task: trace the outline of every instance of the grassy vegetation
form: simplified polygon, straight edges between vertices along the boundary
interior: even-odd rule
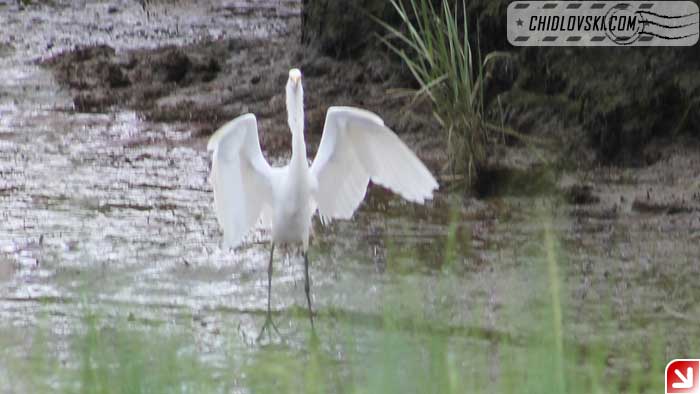
[[[654,354],[649,357],[649,349],[639,348],[615,356],[629,362],[629,366],[615,369],[608,367],[610,353],[604,344],[584,350],[575,351],[566,347],[559,354],[555,340],[543,332],[538,341],[525,345],[474,340],[470,341],[445,335],[396,328],[389,325],[367,345],[374,347],[369,352],[353,350],[357,345],[351,336],[342,343],[343,353],[320,347],[309,346],[305,351],[285,346],[262,347],[243,365],[232,360],[229,368],[215,368],[194,356],[180,354],[191,344],[172,340],[162,334],[143,339],[133,330],[117,332],[115,340],[84,337],[74,350],[82,349],[85,353],[78,354],[80,368],[70,369],[47,356],[15,361],[27,363],[20,366],[14,365],[15,370],[2,386],[15,392],[112,393],[213,393],[247,389],[255,393],[492,393],[663,393],[663,369],[665,362],[661,346],[652,347]],[[15,372],[22,367],[24,373]]]
[[[491,122],[485,117],[484,94],[487,66],[492,60],[508,55],[498,52],[490,53],[483,57],[478,49],[473,49],[469,39],[467,16],[463,2],[460,13],[451,1],[443,1],[441,6],[435,7],[432,0],[389,0],[402,21],[402,28],[396,28],[382,20],[377,20],[389,33],[387,37],[380,37],[381,41],[402,59],[421,88],[415,92],[415,99],[427,97],[432,103],[434,116],[445,131],[451,166],[454,172],[465,175],[469,183],[474,180],[483,164],[490,147],[506,134],[521,138],[525,138],[517,132],[503,125]]]
[[[198,347],[191,317],[175,322],[176,330],[146,325],[126,319],[115,325],[113,317],[101,315],[99,305],[76,307],[84,314],[82,328],[76,330],[69,341],[68,358],[57,354],[49,322],[37,330],[28,356],[19,356],[8,346],[0,358],[0,376],[9,392],[120,393],[219,393],[239,391],[257,393],[544,393],[657,393],[663,391],[663,370],[668,358],[664,351],[666,333],[651,326],[645,329],[653,338],[619,341],[620,332],[600,330],[590,337],[576,336],[569,321],[568,292],[560,271],[566,262],[548,214],[543,208],[537,219],[541,226],[540,238],[534,241],[533,251],[524,253],[531,265],[512,279],[509,293],[504,294],[495,321],[487,321],[480,306],[456,304],[450,300],[443,311],[426,301],[429,297],[448,298],[463,284],[450,268],[456,262],[446,261],[436,278],[434,288],[417,288],[411,274],[395,275],[400,287],[376,300],[383,313],[364,321],[322,314],[317,321],[319,336],[316,340],[306,334],[307,325],[295,340],[273,345],[246,344],[236,327],[223,327],[220,335],[225,357],[212,363]],[[456,259],[456,226],[448,226],[445,260]],[[473,310],[470,327],[454,323],[454,314],[465,309]],[[688,339],[688,355],[700,351],[696,337]],[[521,301],[529,298],[527,309]],[[598,327],[593,321],[588,327]]]

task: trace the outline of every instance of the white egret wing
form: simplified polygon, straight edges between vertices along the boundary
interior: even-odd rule
[[[319,184],[314,195],[322,220],[333,218],[350,218],[365,196],[369,180],[386,187],[412,202],[421,203],[432,197],[432,192],[439,187],[437,182],[426,167],[393,131],[386,127],[380,117],[368,111],[350,107],[331,107],[328,111],[319,148],[311,167],[311,173]]]
[[[224,233],[223,247],[236,247],[247,233],[255,225],[265,206],[272,206],[272,169],[263,156],[259,141],[256,117],[252,114],[245,114],[234,119],[217,130],[208,142],[208,150],[213,151],[210,181],[214,190],[215,211],[219,223]]]

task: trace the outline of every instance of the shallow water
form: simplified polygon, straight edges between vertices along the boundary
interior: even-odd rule
[[[298,25],[298,4],[287,2],[256,3],[259,11],[250,11],[245,2],[211,2],[209,7],[155,4],[148,20],[137,2],[98,1],[78,3],[57,1],[58,6],[30,6],[19,12],[13,1],[0,4],[0,39],[0,332],[6,332],[4,361],[0,359],[0,377],[11,375],[10,355],[29,354],[38,331],[47,330],[48,350],[70,368],[76,362],[70,340],[85,331],[85,311],[98,311],[106,328],[125,324],[152,335],[178,333],[192,336],[191,350],[213,367],[223,368],[230,355],[244,362],[260,352],[254,341],[265,315],[268,234],[256,230],[238,250],[231,252],[219,249],[220,234],[212,210],[212,193],[207,181],[210,163],[203,139],[186,123],[156,123],[142,119],[137,113],[122,109],[107,113],[75,113],[72,98],[37,61],[74,46],[106,42],[119,50],[168,44],[182,45],[206,37],[276,37],[293,33]],[[319,336],[331,360],[346,363],[337,337],[351,331],[357,351],[368,352],[381,331],[386,304],[398,310],[398,321],[427,333],[439,329],[455,346],[483,348],[507,338],[515,343],[527,337],[541,316],[508,317],[515,311],[535,310],[547,299],[542,230],[550,221],[559,245],[568,341],[583,345],[596,336],[612,338],[621,346],[644,341],[661,329],[670,357],[684,350],[684,336],[698,334],[692,324],[700,297],[697,239],[700,233],[698,209],[676,215],[636,212],[630,208],[636,194],[664,178],[661,170],[643,173],[629,182],[601,173],[592,175],[602,186],[603,201],[593,207],[562,206],[554,198],[501,196],[482,201],[442,192],[425,207],[411,205],[375,186],[353,220],[336,222],[324,229],[317,223],[310,253],[313,300]],[[285,348],[294,353],[306,345],[309,331],[303,287],[303,266],[300,257],[277,254],[273,283],[273,307]],[[671,187],[682,188],[700,178],[691,165],[687,180],[671,180]],[[440,324],[416,328],[414,316]]]

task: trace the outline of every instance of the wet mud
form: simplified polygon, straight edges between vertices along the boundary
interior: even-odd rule
[[[405,111],[406,101],[386,93],[405,86],[381,56],[340,61],[321,56],[298,43],[299,4],[293,1],[211,2],[195,7],[186,2],[151,2],[147,15],[137,1],[51,2],[18,7],[14,2],[0,3],[0,61],[0,330],[16,339],[6,351],[26,355],[39,328],[48,329],[48,347],[69,369],[75,356],[69,349],[70,339],[83,330],[85,310],[100,309],[106,327],[126,323],[148,332],[183,332],[193,336],[195,352],[217,369],[226,351],[244,359],[255,353],[254,339],[264,318],[269,233],[254,231],[241,248],[232,253],[219,247],[220,233],[213,214],[206,139],[226,120],[245,112],[257,113],[264,152],[273,162],[284,162],[290,146],[284,111],[283,85],[289,68],[298,65],[303,71],[310,158],[318,142],[328,105],[355,105],[378,112],[437,173],[441,171],[444,150],[427,109]],[[664,339],[670,352],[684,348],[684,336],[696,334],[693,327],[676,324],[700,313],[699,263],[700,219],[700,148],[691,142],[660,147],[658,160],[651,166],[635,169],[585,164],[542,181],[551,192],[517,193],[517,188],[495,189],[483,198],[469,197],[443,179],[441,192],[426,206],[412,205],[374,185],[353,221],[338,221],[323,229],[317,222],[311,250],[311,274],[319,337],[333,337],[337,326],[352,325],[361,333],[358,346],[381,330],[383,305],[409,303],[405,288],[419,293],[421,314],[446,324],[421,326],[408,317],[400,319],[406,326],[453,337],[457,345],[468,341],[520,343],[539,317],[511,322],[504,311],[535,309],[542,301],[542,230],[548,222],[557,236],[563,283],[569,300],[565,310],[569,341],[585,347],[594,336],[608,336],[622,347],[649,340],[651,321],[672,333]],[[303,265],[298,257],[278,257],[272,286],[274,314],[290,348],[297,348],[307,340],[308,322],[304,315]],[[10,368],[0,360],[0,377]],[[613,368],[625,361],[611,358]]]
[[[58,83],[68,89],[72,97],[74,110],[78,112],[102,112],[122,108],[130,109],[146,120],[154,122],[188,122],[196,135],[206,137],[228,120],[247,112],[255,113],[260,121],[262,148],[276,157],[290,149],[287,130],[283,88],[290,67],[298,67],[304,71],[305,111],[308,123],[306,133],[308,141],[319,141],[327,108],[331,105],[353,105],[380,112],[386,120],[405,135],[421,134],[413,139],[420,139],[427,148],[432,148],[432,154],[426,149],[425,156],[432,156],[436,166],[440,156],[441,147],[438,141],[431,141],[423,136],[437,131],[426,108],[416,113],[406,111],[407,101],[386,92],[401,85],[397,71],[386,58],[378,58],[374,54],[354,62],[342,62],[316,53],[313,48],[300,45],[298,35],[292,34],[272,40],[247,37],[198,42],[188,45],[118,51],[107,45],[81,47],[63,52],[40,63],[54,74]]]

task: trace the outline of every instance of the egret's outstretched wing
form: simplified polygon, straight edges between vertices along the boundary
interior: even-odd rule
[[[259,143],[256,117],[252,114],[246,114],[238,117],[221,127],[208,141],[208,150],[214,152],[210,180],[214,190],[215,210],[220,225],[224,233],[224,246],[231,247],[237,246],[251,227],[255,225],[265,205],[272,206],[272,169],[263,156]]]
[[[328,111],[319,149],[310,169],[319,184],[314,196],[322,219],[335,218],[350,218],[365,196],[369,180],[384,186],[411,201],[421,203],[432,197],[432,191],[438,188],[437,182],[425,166],[394,132],[385,126],[381,118],[369,111],[348,107],[331,107]]]

